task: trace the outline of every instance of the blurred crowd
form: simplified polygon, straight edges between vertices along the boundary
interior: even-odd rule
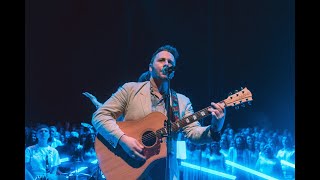
[[[295,147],[293,134],[287,129],[280,130],[280,129],[275,130],[257,127],[252,127],[240,128],[235,130],[229,126],[223,131],[220,141],[201,145],[194,145],[193,143],[186,141],[187,151],[187,158],[182,161],[181,171],[183,175],[183,179],[231,179],[236,177],[237,180],[242,179],[250,180],[261,179],[295,179]],[[188,166],[182,166],[186,164],[190,166],[190,164],[199,166],[199,168],[193,169]],[[207,168],[215,171],[208,171]]]
[[[186,140],[185,158],[181,158],[185,155],[179,155],[181,162],[180,170],[182,179],[227,179],[235,176],[237,180],[242,179],[268,179],[269,177],[277,179],[295,179],[295,147],[293,134],[288,129],[276,130],[257,127],[259,126],[234,129],[228,123],[222,133],[220,141],[201,145],[196,145]],[[93,126],[87,123],[76,123],[72,124],[68,122],[64,124],[61,123],[48,125],[48,137],[45,147],[57,149],[59,157],[59,161],[55,174],[59,177],[65,177],[71,180],[73,176],[78,176],[77,179],[105,179],[99,168],[95,151],[94,146],[95,139],[97,134]],[[28,147],[38,146],[40,135],[36,133],[43,133],[38,128],[40,124],[25,126],[25,148],[27,153]],[[31,158],[30,153],[25,157]],[[26,159],[26,164],[31,161]],[[223,175],[215,173],[219,171]],[[202,171],[204,170],[214,170],[212,171]],[[53,163],[52,160],[48,164]],[[192,168],[195,166],[200,168]]]

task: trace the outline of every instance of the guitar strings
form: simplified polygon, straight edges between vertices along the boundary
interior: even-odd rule
[[[164,127],[158,130],[156,130],[155,134],[152,130],[152,133],[149,133],[143,136],[142,137],[142,141],[146,141],[144,140],[148,141],[155,138],[156,137],[160,139],[162,135],[161,136],[163,129],[166,127]],[[178,131],[176,130],[178,129],[176,124],[172,123],[171,124],[173,133],[174,132]],[[179,124],[183,124],[182,120],[181,122],[182,123],[178,122]]]
[[[190,116],[184,118],[180,121],[173,123],[171,123],[173,133],[174,131],[175,133],[179,129],[177,124],[176,123],[180,124],[178,125],[183,127],[188,124],[190,124],[186,122],[185,119],[189,118],[194,115],[199,116],[197,117],[201,116],[202,118],[207,116],[208,114],[209,116],[208,108],[210,108],[210,106],[209,106],[195,113],[190,115]],[[142,136],[142,141],[148,141],[155,138],[155,137],[160,138],[161,138],[161,131],[166,127],[164,127],[160,129],[155,131],[155,134],[152,130],[152,133],[148,133],[147,135]],[[201,114],[201,112],[205,112],[205,115]],[[193,121],[194,123],[194,120],[190,120]],[[191,121],[190,123],[192,123]]]

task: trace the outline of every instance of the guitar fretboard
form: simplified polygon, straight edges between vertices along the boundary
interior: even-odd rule
[[[179,121],[173,122],[171,123],[172,131],[173,132],[177,132],[187,125],[199,120],[205,117],[206,117],[211,114],[208,110],[211,107],[209,106],[193,114],[186,117]],[[165,127],[162,128],[156,131],[156,134],[158,138],[162,138],[162,137],[167,135],[167,128]]]
[[[252,101],[252,95],[250,91],[246,88],[244,88],[229,96],[225,99],[219,102],[221,102],[226,107],[232,106],[237,107],[241,104]],[[194,122],[199,120],[211,114],[208,110],[211,106],[209,106],[195,113],[176,122],[172,122],[171,124],[171,128],[172,132],[177,132],[187,125]],[[167,129],[168,128],[164,127],[156,131],[156,136],[161,139],[163,137],[167,135]]]

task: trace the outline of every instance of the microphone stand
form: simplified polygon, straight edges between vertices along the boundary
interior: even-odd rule
[[[170,89],[170,79],[169,77],[167,78],[168,82],[168,90],[166,91],[165,98],[165,108],[167,112],[167,121],[166,119],[165,124],[167,132],[166,138],[167,137],[166,143],[167,147],[166,167],[166,169],[165,176],[166,176],[165,180],[170,180],[170,161],[172,149],[172,145],[171,126],[171,121],[172,113],[170,109],[170,104],[171,96],[170,98],[171,93]],[[169,76],[170,73],[166,73],[169,74],[166,76]]]

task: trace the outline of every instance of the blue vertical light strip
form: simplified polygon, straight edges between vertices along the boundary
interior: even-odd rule
[[[257,171],[251,169],[246,167],[230,161],[228,160],[226,160],[226,164],[234,167],[247,172],[258,176],[265,179],[272,180],[277,180],[276,178],[272,177]]]
[[[82,167],[78,168],[78,169],[71,172],[71,174],[76,173],[78,173],[88,168],[89,167]]]
[[[81,167],[76,170],[72,171],[71,174],[74,173],[78,173],[88,168],[87,166],[83,166],[85,167]],[[66,162],[70,159],[68,158],[64,158],[59,161],[63,162],[61,161]],[[99,161],[97,159],[92,161],[89,163],[95,164]]]
[[[98,160],[97,159],[92,161],[89,163],[96,164],[97,164]]]
[[[69,158],[61,158],[60,161],[61,163],[66,162],[70,161],[69,160]]]
[[[230,179],[234,179],[232,180],[236,179],[236,176],[235,176],[228,174],[217,171],[210,169],[206,168],[196,165],[185,162],[182,161],[181,164],[182,166],[190,168],[204,172],[219,176]]]
[[[176,157],[177,159],[181,159],[183,160],[187,159],[187,155],[186,151],[187,153],[186,142],[184,141],[177,141],[176,146],[176,150],[177,148],[176,153]]]
[[[289,162],[284,160],[279,161],[282,163],[280,164],[286,165],[290,167],[295,168],[295,164]]]

